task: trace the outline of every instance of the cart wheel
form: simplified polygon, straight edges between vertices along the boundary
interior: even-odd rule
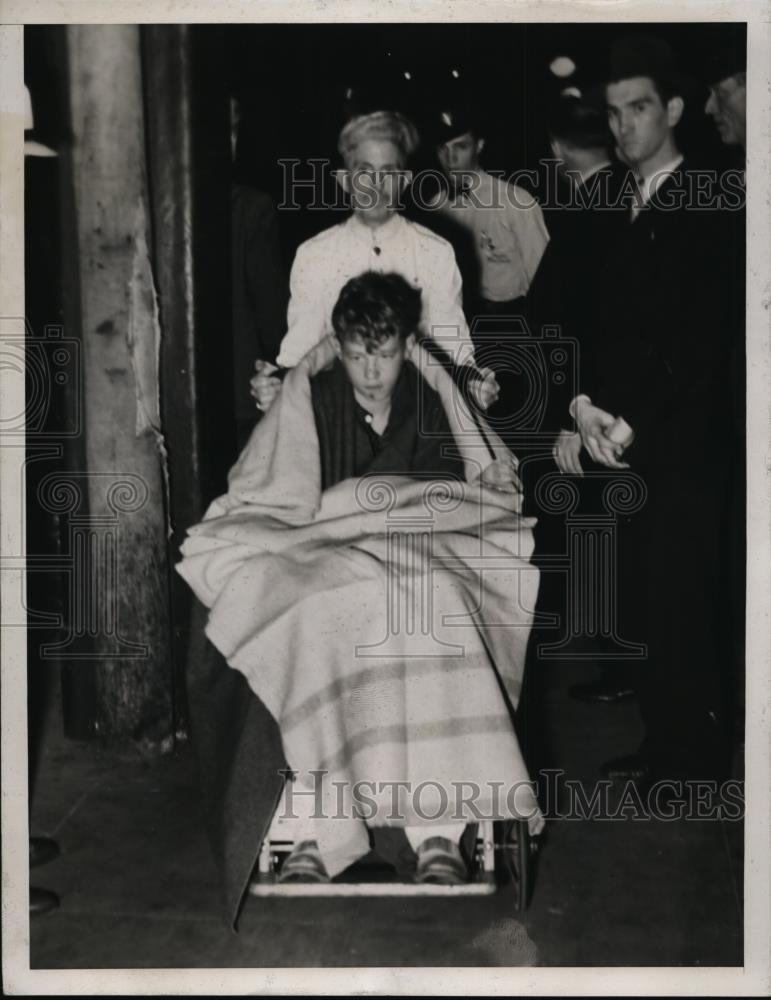
[[[529,904],[532,887],[533,865],[533,857],[536,845],[530,836],[527,821],[515,820],[497,823],[496,850],[498,861],[498,869],[501,879],[510,882],[514,885],[516,895],[515,906],[518,912],[524,912]]]

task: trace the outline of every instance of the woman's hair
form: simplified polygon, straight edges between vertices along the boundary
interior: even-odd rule
[[[343,286],[332,313],[332,322],[335,333],[340,342],[359,336],[369,351],[396,334],[403,342],[412,334],[418,332],[422,310],[421,293],[419,289],[414,288],[399,274],[367,271],[351,279]]]
[[[398,112],[388,111],[378,111],[354,117],[341,130],[338,141],[338,151],[348,167],[351,155],[361,141],[368,140],[379,140],[392,142],[401,152],[405,162],[419,145],[419,135],[414,125]]]

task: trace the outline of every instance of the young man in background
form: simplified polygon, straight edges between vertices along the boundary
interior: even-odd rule
[[[630,468],[645,484],[638,510],[619,518],[620,605],[626,608],[624,638],[646,646],[636,692],[646,735],[638,752],[606,763],[608,775],[645,781],[725,778],[729,767],[725,711],[729,655],[725,625],[730,606],[725,595],[731,413],[729,373],[731,298],[726,265],[732,241],[720,203],[707,207],[692,205],[688,169],[678,146],[676,128],[684,111],[683,85],[670,48],[660,39],[640,35],[618,41],[611,50],[611,68],[605,92],[610,128],[620,152],[635,174],[639,191],[622,231],[604,259],[604,292],[595,309],[591,365],[581,369],[583,392],[570,404],[584,447],[595,462],[615,470]]]
[[[438,159],[450,185],[449,192],[438,196],[431,207],[442,215],[449,224],[467,231],[473,240],[478,266],[477,288],[466,290],[466,299],[477,314],[510,316],[524,314],[524,301],[547,245],[549,237],[539,205],[524,189],[488,173],[480,164],[485,141],[478,124],[469,109],[450,109],[438,112],[435,117],[435,139]]]

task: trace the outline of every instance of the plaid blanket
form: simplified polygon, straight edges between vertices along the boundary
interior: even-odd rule
[[[516,739],[510,712],[518,700],[538,577],[530,562],[533,522],[519,515],[521,497],[480,486],[478,473],[491,460],[488,445],[500,456],[506,447],[488,427],[485,442],[446,373],[417,346],[412,361],[440,395],[467,474],[464,482],[381,475],[345,481],[323,492],[308,378],[331,361],[331,343],[323,342],[286,378],[281,394],[257,428],[231,475],[228,494],[213,503],[204,520],[190,531],[178,569],[210,613],[206,634],[264,703],[278,723],[286,756],[303,788],[313,787],[320,811],[337,819],[327,825],[319,846],[331,875],[370,848],[362,819],[375,826],[518,817],[528,819],[534,832],[542,825]]]

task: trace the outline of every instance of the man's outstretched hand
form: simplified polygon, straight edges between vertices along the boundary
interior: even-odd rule
[[[635,436],[633,429],[620,415],[616,419],[613,425],[606,433],[607,438],[612,442],[625,450],[633,443]]]
[[[619,461],[626,445],[620,442],[622,436],[619,432],[619,418],[595,406],[587,398],[578,398],[573,407],[573,415],[584,446],[592,459],[596,462],[610,468],[621,469],[629,468],[629,464]],[[620,440],[614,440],[607,436],[611,433]],[[624,425],[631,433],[631,429],[622,421]]]
[[[582,438],[579,432],[573,432],[562,429],[557,438],[553,451],[555,461],[561,473],[583,476],[583,469],[580,462],[580,452],[583,446]]]

